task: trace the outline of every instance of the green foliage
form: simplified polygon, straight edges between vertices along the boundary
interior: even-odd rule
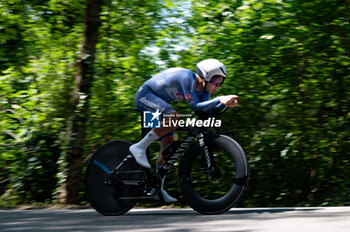
[[[134,96],[139,86],[152,75],[164,68],[174,66],[182,66],[193,70],[196,62],[206,58],[217,58],[227,65],[229,77],[214,96],[228,94],[239,94],[239,107],[228,111],[223,117],[223,127],[220,131],[235,130],[235,139],[243,145],[250,162],[250,184],[241,206],[270,206],[341,205],[348,204],[350,167],[349,111],[350,93],[350,5],[345,1],[337,0],[291,1],[269,0],[171,1],[109,1],[104,2],[96,54],[94,77],[86,135],[84,157],[86,161],[98,147],[107,141],[115,139],[138,140],[140,127],[138,114],[132,110]],[[72,97],[76,62],[82,37],[85,1],[67,0],[34,1],[13,0],[0,2],[0,194],[11,191],[10,196],[4,193],[4,198],[11,199],[16,203],[52,201],[65,167],[62,157],[67,153],[67,130],[72,114]],[[170,192],[176,196],[176,172],[167,178]],[[180,111],[188,110],[187,105],[175,103]]]
[[[182,60],[192,55],[199,57],[215,57],[223,61],[227,66],[231,79],[225,82],[220,94],[233,93],[239,95],[240,106],[227,115],[224,124],[227,128],[234,128],[238,135],[236,139],[243,144],[250,160],[251,172],[250,186],[244,204],[255,206],[278,205],[313,205],[350,203],[339,201],[339,195],[333,197],[334,192],[348,192],[349,182],[347,176],[349,172],[349,93],[344,86],[349,86],[349,6],[342,1],[239,1],[232,3],[224,1],[217,2],[209,1],[193,2],[193,14],[191,25],[197,33],[190,51]]]
[[[11,198],[14,204],[37,201],[41,202],[55,199],[56,189],[63,179],[66,165],[63,158],[68,152],[67,130],[72,116],[72,96],[76,61],[82,36],[85,1],[33,1],[29,3],[19,0],[1,2],[1,31],[4,35],[1,40],[0,57],[0,116],[1,120],[0,129],[0,169],[1,195],[7,190],[11,190],[11,196],[5,195],[5,202]],[[161,18],[158,12],[163,8],[162,2],[148,1],[130,3],[130,1],[106,1],[103,10],[95,66],[95,76],[90,105],[90,114],[87,130],[86,147],[85,162],[98,146],[111,139],[120,138],[135,140],[139,138],[139,126],[136,113],[131,110],[133,106],[133,97],[138,87],[157,69],[152,61],[144,51],[145,47],[157,37],[156,25]],[[128,126],[127,121],[131,122]]]

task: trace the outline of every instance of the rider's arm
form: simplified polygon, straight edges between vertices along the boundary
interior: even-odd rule
[[[222,103],[220,101],[219,97],[209,100],[209,94],[205,94],[205,95],[198,99],[198,101],[194,109],[193,107],[191,108],[195,111],[203,111],[208,113],[212,112],[212,111],[222,107]]]
[[[222,107],[222,103],[220,101],[219,97],[209,100],[209,94],[205,94],[203,95],[199,98],[195,92],[195,74],[189,70],[186,70],[188,71],[182,73],[180,83],[184,96],[192,110],[195,111],[203,111],[209,113],[218,108]]]
[[[189,84],[184,83],[184,93],[186,97],[187,95],[186,99],[189,105],[192,109],[194,111],[203,111],[209,113],[218,108],[222,107],[222,103],[220,101],[219,97],[209,100],[209,94],[205,94],[200,97],[199,98],[195,92],[195,88],[193,88],[193,84],[196,81],[193,81],[193,83],[188,83]],[[188,87],[191,86],[191,88]]]

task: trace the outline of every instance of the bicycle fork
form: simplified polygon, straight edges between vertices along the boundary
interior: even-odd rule
[[[198,142],[198,143],[205,167],[206,172],[211,178],[216,179],[220,178],[222,174],[220,170],[216,165],[213,155],[213,153],[209,146],[208,147],[208,142],[207,142],[203,132],[196,135]]]

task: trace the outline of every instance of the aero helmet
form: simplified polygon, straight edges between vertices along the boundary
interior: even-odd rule
[[[222,76],[224,81],[227,74],[227,71],[225,65],[219,61],[215,59],[205,59],[207,60],[200,61],[196,66],[196,73],[203,79],[208,82],[215,76]]]

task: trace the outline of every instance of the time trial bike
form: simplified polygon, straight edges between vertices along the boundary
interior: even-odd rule
[[[199,213],[206,214],[219,214],[227,211],[239,202],[247,187],[248,181],[248,164],[245,153],[240,145],[232,138],[224,134],[220,134],[215,127],[186,127],[177,130],[187,131],[187,135],[180,141],[175,141],[168,145],[162,152],[164,158],[167,162],[156,172],[152,171],[137,164],[129,149],[132,143],[125,140],[117,140],[106,143],[97,150],[88,163],[85,175],[85,192],[92,207],[98,212],[104,215],[122,215],[134,207],[138,200],[143,199],[154,198],[159,192],[162,179],[174,165],[181,156],[178,172],[178,183],[182,197],[187,204]],[[197,116],[203,120],[218,116],[225,112],[226,108],[215,113],[209,114],[197,112]],[[143,128],[141,133],[144,135],[148,132]],[[142,120],[143,122],[143,114],[141,113]]]

